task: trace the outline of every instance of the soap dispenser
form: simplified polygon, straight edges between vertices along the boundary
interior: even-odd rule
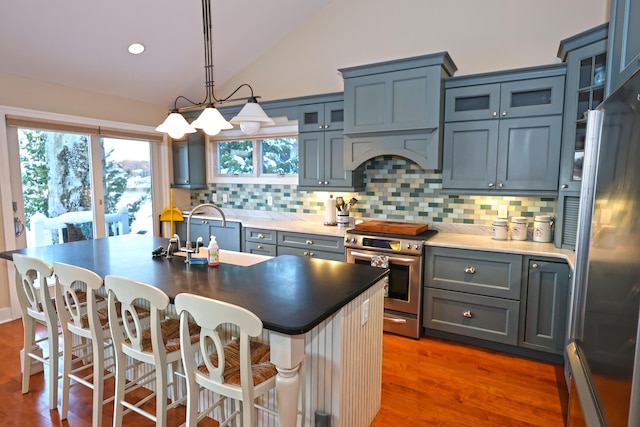
[[[215,236],[210,236],[210,241],[208,247],[208,265],[214,267],[219,266],[219,247],[216,240]]]

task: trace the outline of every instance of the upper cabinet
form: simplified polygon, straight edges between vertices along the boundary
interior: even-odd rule
[[[439,169],[441,165],[441,131],[443,112],[442,84],[444,78],[453,75],[457,68],[446,52],[343,69],[340,70],[344,78],[344,103],[345,167],[349,170],[355,169],[367,160],[380,155],[398,155],[412,160],[425,169]]]
[[[443,190],[464,191],[469,194],[517,195],[529,195],[552,196],[557,194],[561,141],[565,69],[564,63],[555,65],[451,78],[445,81],[445,116],[443,158]]]
[[[298,126],[299,132],[325,131],[332,130],[342,130],[344,123],[344,101],[335,101],[333,102],[319,103],[299,106],[298,115]]]
[[[587,121],[586,114],[588,110],[595,108],[605,99],[608,24],[604,24],[561,41],[557,55],[567,66],[565,89],[565,98],[558,200],[558,209],[555,225],[555,246],[574,250],[577,231],[578,209],[583,167]]]
[[[342,191],[360,191],[363,187],[363,167],[354,171],[346,170],[344,163],[344,138],[343,134],[344,114],[343,93],[337,93],[317,96],[312,98],[304,98],[302,102],[312,102],[303,104],[298,107],[299,149],[299,189],[317,191],[337,190]]]
[[[172,142],[174,187],[178,188],[197,189],[206,188],[205,134],[198,130],[198,132],[186,135],[184,140],[177,140]]]
[[[608,48],[609,58],[607,65],[607,95],[614,91],[631,76],[634,72],[640,68],[640,3],[636,0],[611,0],[611,12],[609,26]]]

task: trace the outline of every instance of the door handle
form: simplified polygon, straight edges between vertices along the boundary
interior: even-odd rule
[[[14,217],[14,221],[15,237],[19,237],[23,234],[25,230],[25,226],[23,222],[18,217]]]
[[[403,324],[407,323],[407,320],[405,319],[396,318],[384,316],[384,318],[383,316],[384,321],[398,324]]]

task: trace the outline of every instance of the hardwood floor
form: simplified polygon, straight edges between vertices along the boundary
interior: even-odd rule
[[[563,426],[567,395],[562,366],[518,357],[433,338],[414,340],[385,333],[384,342],[382,407],[371,427],[406,426],[543,426],[548,427]],[[0,324],[0,426],[36,427],[57,425],[68,426],[91,426],[91,395],[89,390],[80,386],[73,387],[68,420],[60,422],[58,411],[49,411],[43,373],[32,375],[30,393],[22,395],[19,354],[22,344],[22,322],[19,320]],[[125,416],[125,425],[148,426],[151,422],[135,414]],[[168,426],[176,426],[184,422],[184,411],[172,410],[170,416]],[[105,407],[103,425],[111,426],[112,406]],[[112,393],[113,385],[107,384],[108,393]]]

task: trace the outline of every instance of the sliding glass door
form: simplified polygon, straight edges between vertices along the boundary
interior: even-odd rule
[[[22,128],[17,128],[25,227],[27,246],[40,246],[131,233],[153,233],[151,166],[150,142],[134,139],[107,138],[96,135]]]

